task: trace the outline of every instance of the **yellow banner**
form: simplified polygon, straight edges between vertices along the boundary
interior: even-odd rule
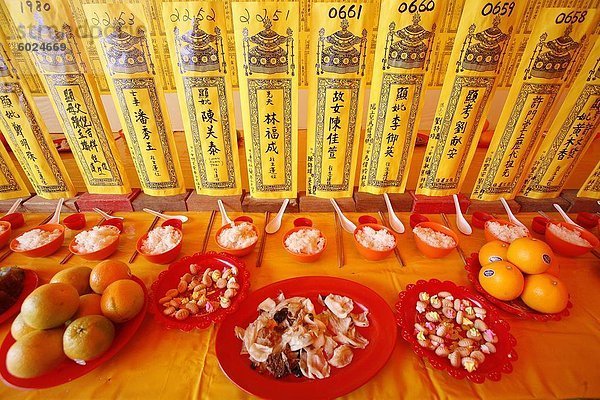
[[[123,130],[126,134],[128,146],[144,193],[154,196],[167,196],[185,193],[184,182],[162,88],[162,79],[156,72],[154,63],[155,57],[152,42],[148,40],[149,29],[145,13],[147,8],[140,4],[104,3],[84,5],[84,11],[90,28],[90,32],[104,70]]]
[[[381,1],[371,91],[365,135],[359,191],[375,194],[404,192],[410,168],[424,97],[425,82],[431,74],[431,54],[436,32],[441,5],[433,1],[423,2],[421,6],[410,7],[405,0]]]
[[[56,0],[43,7],[21,7],[22,2],[5,2],[23,40],[20,45],[31,52],[36,61],[38,72],[45,87],[86,185],[89,193],[116,194],[130,193],[129,182],[119,157],[111,130],[94,79],[89,70],[89,61],[83,50],[83,43],[69,7],[65,0]]]
[[[600,162],[598,162],[594,169],[581,188],[577,193],[577,197],[587,197],[596,199],[600,199]]]
[[[491,142],[472,193],[472,198],[487,201],[497,200],[501,197],[511,199],[515,197],[524,179],[543,127],[547,120],[556,98],[573,71],[573,67],[578,64],[582,48],[597,25],[596,11],[592,9],[566,8],[545,8],[539,15],[518,68]],[[556,129],[549,134],[556,135]],[[546,137],[552,141],[555,137]]]
[[[22,197],[27,197],[31,195],[26,185],[6,149],[2,143],[0,143],[0,200],[4,200]]]
[[[366,65],[370,62],[368,51],[372,42],[371,31],[373,24],[377,18],[377,6],[370,1],[358,2],[314,2],[311,9],[309,41],[310,56],[308,64],[309,88],[307,136],[307,194],[325,198],[352,197],[357,163],[359,142],[361,138],[361,124],[364,93],[366,81],[365,74]]]
[[[237,59],[238,75],[241,99],[250,193],[254,198],[274,198],[295,197],[297,193],[297,182],[298,98],[299,6],[297,2],[283,1],[281,2],[233,2],[232,7]]]
[[[490,104],[490,100],[496,88],[497,78],[502,68],[507,47],[509,46],[514,24],[527,1],[500,2],[496,5],[486,0],[474,0],[468,2],[463,11],[454,42],[431,131],[416,190],[417,194],[436,196],[452,195],[459,192],[474,154]]]
[[[520,194],[532,198],[553,198],[559,196],[564,185],[593,140],[600,126],[600,40],[596,43],[568,93],[565,100],[533,159],[531,167],[526,175],[526,179],[520,190]]]
[[[183,2],[163,3],[162,12],[177,89],[177,93],[182,113],[186,138],[197,193],[211,195],[228,195],[241,194],[242,188],[236,136],[231,79],[231,72],[236,66],[228,64],[228,55],[224,4],[217,1]]]
[[[67,173],[26,84],[22,80],[13,63],[14,58],[4,35],[0,31],[0,119],[2,123],[2,131],[18,161],[22,167],[36,192],[40,196],[47,199],[70,198],[76,196],[76,191]]]

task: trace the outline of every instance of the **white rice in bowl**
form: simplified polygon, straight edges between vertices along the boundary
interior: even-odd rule
[[[378,251],[386,251],[391,249],[396,246],[396,240],[394,236],[385,229],[376,230],[368,226],[366,226],[357,231],[355,236],[358,242],[365,247]]]
[[[25,251],[32,250],[38,248],[47,244],[58,238],[62,233],[59,229],[55,229],[51,232],[40,229],[32,229],[16,238],[17,244],[18,242],[17,248],[18,250]]]
[[[297,254],[306,254],[310,255],[318,253],[322,251],[325,245],[325,238],[323,237],[318,229],[310,228],[304,228],[306,229],[301,229],[292,233],[286,238],[285,243],[286,248],[290,251]]]
[[[427,227],[415,227],[412,232],[424,242],[432,247],[445,249],[454,248],[456,245],[456,241],[450,236],[442,232],[437,231]]]
[[[103,225],[99,226],[94,226],[91,230],[82,231],[74,237],[75,243],[73,247],[79,254],[88,254],[100,250],[109,245],[119,237],[119,229],[111,225]]]
[[[162,226],[152,229],[142,243],[141,249],[144,254],[153,255],[161,254],[166,252],[178,245],[182,238],[182,236],[180,232],[172,226]]]
[[[515,240],[527,236],[529,232],[526,227],[518,226],[506,225],[496,221],[488,221],[484,224],[490,232],[498,239],[507,243],[511,243]]]
[[[223,229],[217,238],[218,243],[223,247],[229,249],[240,249],[248,247],[257,242],[258,236],[256,232],[253,228],[253,225],[247,222],[242,222],[242,223]]]
[[[547,228],[550,232],[567,242],[579,246],[591,248],[592,247],[591,243],[582,237],[580,232],[576,230],[572,230],[560,225],[550,223]]]

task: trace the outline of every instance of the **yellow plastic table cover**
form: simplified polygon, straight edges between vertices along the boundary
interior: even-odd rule
[[[569,288],[573,306],[570,316],[558,322],[537,322],[508,317],[512,334],[516,337],[518,358],[511,374],[504,374],[499,382],[486,381],[482,384],[474,384],[466,380],[456,380],[444,372],[436,370],[415,355],[409,345],[399,335],[390,360],[372,380],[346,397],[356,399],[443,398],[600,398],[600,376],[598,370],[600,355],[600,298],[597,291],[600,286],[600,260],[589,254],[575,259],[560,258],[561,277]],[[162,328],[149,313],[138,331],[125,348],[109,361],[90,373],[69,383],[43,390],[22,390],[0,385],[0,399],[23,399],[242,399],[251,397],[233,384],[221,371],[215,353],[215,338],[218,327],[187,332]],[[351,235],[343,232],[343,242],[346,264],[340,269],[337,265],[337,245],[333,213],[285,214],[280,231],[267,237],[262,268],[255,267],[259,246],[244,260],[251,274],[251,291],[277,281],[297,276],[326,275],[346,278],[370,287],[378,293],[393,307],[401,290],[420,279],[436,278],[471,287],[457,251],[440,260],[427,259],[418,252],[409,228],[399,239],[399,250],[406,267],[401,267],[393,255],[381,262],[369,262],[362,259],[355,248]],[[294,262],[282,246],[282,238],[298,216],[309,217],[328,239],[327,249],[320,260],[312,265]],[[68,252],[67,246],[74,233],[68,230],[63,247],[52,256],[44,259],[29,259],[13,253],[1,265],[19,265],[37,272],[43,282],[47,282],[59,269],[79,265],[94,265],[94,261],[86,261],[75,256],[64,267],[58,264]],[[118,250],[111,258],[127,262],[135,248],[135,241],[150,227],[153,217],[146,213],[115,213],[125,218],[125,228]],[[182,256],[200,251],[210,212],[189,212],[190,221],[184,225],[184,240]],[[151,264],[139,255],[130,269],[149,287],[165,266]],[[460,246],[466,254],[477,251],[485,241],[482,230],[476,229],[471,237],[460,235]],[[218,251],[214,236],[220,224],[220,217],[217,213],[207,249]],[[46,214],[26,214],[26,228],[46,218]],[[262,234],[264,214],[250,214]],[[2,341],[10,328],[10,321],[0,325],[0,337]],[[518,214],[519,218],[529,226],[534,214]],[[97,222],[100,217],[87,213],[88,227]],[[408,226],[408,213],[399,213],[401,220]],[[440,215],[429,215],[432,221],[442,222]],[[360,214],[350,214],[349,218],[356,220]],[[449,215],[454,230],[454,215]],[[232,218],[241,214],[231,213]]]

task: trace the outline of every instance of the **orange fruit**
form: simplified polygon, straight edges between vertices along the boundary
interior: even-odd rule
[[[76,289],[71,285],[64,283],[49,283],[41,286],[34,290],[23,302],[21,308],[22,317],[25,323],[31,327],[37,329],[48,329],[60,326],[74,315],[79,305],[79,295]]]
[[[521,298],[526,305],[539,312],[546,313],[556,313],[560,312],[566,308],[568,303],[569,297],[568,291],[565,284],[556,277],[547,273],[531,275],[525,278],[525,284]]]
[[[25,323],[23,319],[22,314],[18,314],[18,315],[13,322],[11,326],[11,334],[15,340],[19,340],[27,334],[36,330]]]
[[[93,293],[80,296],[80,302],[79,307],[76,313],[72,319],[74,320],[84,316],[91,315],[102,315],[101,304],[101,296],[97,294]]]
[[[109,285],[102,295],[101,302],[101,307],[103,314],[115,323],[122,323],[128,321],[137,315],[141,310],[144,304],[144,293],[139,284],[132,280],[119,280]]]
[[[494,240],[489,242],[488,242],[482,246],[479,252],[479,261],[482,266],[486,265],[493,262],[502,261],[507,261],[507,254],[508,244],[499,240]]]
[[[494,297],[504,301],[512,300],[518,297],[522,293],[524,284],[524,278],[522,273],[517,267],[506,261],[498,261],[482,267],[479,273],[479,281],[484,290]]]
[[[29,333],[13,344],[9,349],[6,356],[6,366],[8,371],[13,375],[19,378],[31,378],[39,376],[57,367],[65,358],[62,342],[63,332],[62,328],[47,330],[37,330]]]
[[[96,265],[92,270],[90,277],[90,286],[95,293],[102,294],[107,287],[114,282],[123,279],[128,279],[132,276],[128,265],[122,262],[114,260],[105,260]]]
[[[111,347],[115,334],[115,328],[111,321],[102,315],[89,315],[77,319],[68,326],[64,333],[62,343],[66,356],[73,360],[81,360],[85,361],[92,360],[99,357]]]
[[[87,294],[90,290],[89,283],[89,279],[91,272],[91,268],[84,266],[78,266],[65,269],[55,274],[51,279],[50,283],[60,282],[69,284],[73,286],[78,291],[79,295]]]
[[[549,245],[542,241],[531,237],[524,237],[514,241],[508,246],[507,257],[508,261],[517,266],[523,273],[530,274],[537,274],[542,273],[548,270],[552,262],[555,257],[553,252]]]

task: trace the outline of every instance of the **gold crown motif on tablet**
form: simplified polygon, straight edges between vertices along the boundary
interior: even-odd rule
[[[392,67],[405,69],[422,68],[428,69],[431,51],[431,45],[435,36],[436,23],[433,23],[431,31],[426,30],[420,24],[421,17],[418,12],[413,15],[413,23],[395,31],[396,26],[395,22],[391,22],[389,26],[389,31],[387,35],[383,61],[383,70],[388,69]]]
[[[510,35],[512,31],[512,26],[509,28],[508,33],[504,33],[499,27],[500,19],[497,15],[493,21],[492,26],[475,33],[476,25],[472,24],[469,28],[469,32],[463,43],[459,59],[457,62],[456,72],[460,72],[467,70],[483,72],[490,71],[499,71],[501,66]]]
[[[178,54],[178,64],[181,73],[188,71],[206,72],[207,71],[222,71],[226,74],[226,63],[224,53],[223,41],[219,27],[214,27],[214,34],[210,34],[200,28],[200,18],[193,17],[192,29],[180,35],[178,26],[174,28],[176,47]]]
[[[114,30],[109,35],[100,38],[101,45],[110,75],[117,73],[122,73],[127,74],[149,72],[155,75],[154,65],[150,56],[150,51],[145,34],[145,30],[141,27],[137,27],[136,36],[122,30],[123,23],[116,19],[113,25]]]
[[[349,24],[348,19],[342,19],[340,25],[341,29],[326,37],[324,28],[319,29],[319,40],[317,50],[317,62],[316,69],[318,75],[328,72],[341,74],[354,73],[364,75],[366,56],[367,32],[364,28],[361,36],[358,36],[348,30]],[[356,45],[359,45],[357,50]]]
[[[249,36],[249,32],[247,28],[242,29],[243,43],[244,71],[246,76],[256,73],[272,74],[277,73],[284,73],[294,75],[295,71],[294,56],[294,45],[293,30],[288,27],[286,31],[286,35],[281,35],[272,29],[272,22],[268,17],[262,20],[264,29],[254,35]]]
[[[569,75],[565,73],[573,66],[573,63],[582,47],[581,44],[572,39],[571,34],[573,26],[568,24],[563,35],[552,40],[547,41],[548,36],[546,32],[542,34],[529,62],[528,67],[525,72],[525,80],[530,79],[534,77],[547,79],[562,78],[566,79]],[[585,39],[585,35],[581,39],[582,43]]]
[[[35,17],[36,23],[31,29],[29,35],[29,39],[38,46],[38,51],[32,52],[41,69],[50,72],[73,72],[79,70],[74,48],[81,61],[81,52],[78,48],[73,35],[71,27],[65,23],[58,29],[44,24],[40,15],[36,13]],[[83,61],[81,64],[84,67]]]

